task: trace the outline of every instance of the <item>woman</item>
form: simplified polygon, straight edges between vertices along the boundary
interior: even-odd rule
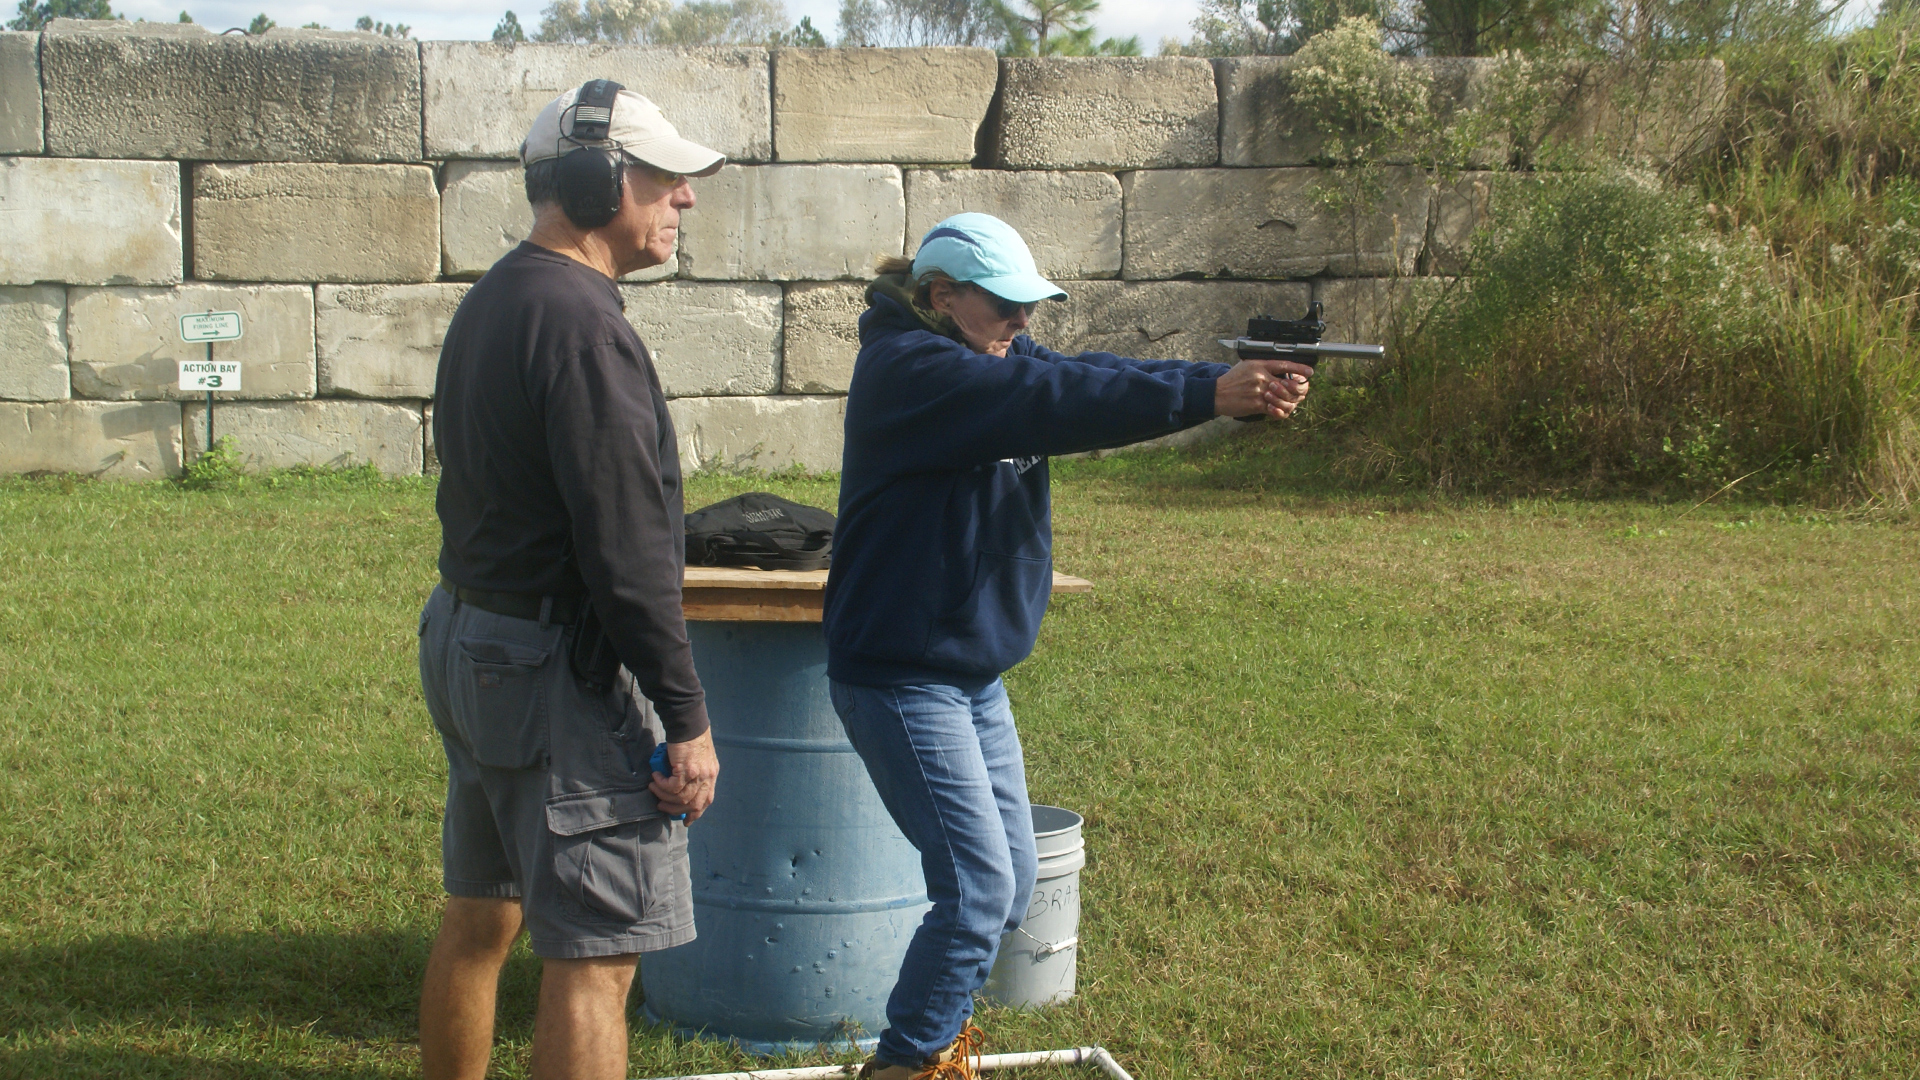
[[[1040,275],[1019,233],[994,216],[966,212],[929,230],[913,260],[883,259],[859,324],[862,343],[848,397],[841,497],[825,614],[832,702],[894,820],[920,852],[932,909],[914,935],[887,1007],[889,1025],[861,1076],[889,1080],[970,1077],[981,1034],[970,1022],[973,995],[985,982],[1002,936],[1018,925],[1038,870],[1018,736],[1000,675],[1030,653],[1051,589],[1048,456],[1123,445],[1201,424],[1217,415],[1290,415],[1307,392],[1308,368],[1277,360],[1222,364],[1132,360],[1101,352],[1065,357],[1022,334],[1038,302],[1066,294]]]

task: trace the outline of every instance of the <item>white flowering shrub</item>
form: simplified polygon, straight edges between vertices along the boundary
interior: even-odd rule
[[[1474,105],[1454,101],[1435,86],[1431,70],[1382,50],[1383,26],[1371,16],[1350,16],[1308,40],[1294,57],[1286,76],[1293,112],[1308,119],[1320,138],[1319,163],[1332,168],[1341,182],[1320,189],[1320,199],[1332,209],[1364,214],[1372,210],[1380,194],[1385,162],[1411,162],[1439,181],[1450,181],[1476,155],[1485,156],[1486,147],[1504,145],[1511,164],[1530,167],[1539,155],[1542,133],[1557,101],[1561,67],[1507,52],[1496,58]]]
[[[1294,111],[1309,118],[1323,138],[1321,158],[1336,171],[1339,182],[1316,189],[1316,195],[1329,210],[1357,215],[1371,211],[1382,193],[1382,161],[1420,155],[1423,144],[1431,140],[1435,127],[1431,75],[1424,69],[1395,59],[1381,50],[1381,25],[1369,16],[1351,16],[1305,42],[1286,71]]]
[[[1325,154],[1332,164],[1353,165],[1415,150],[1415,144],[1430,136],[1433,112],[1431,75],[1424,69],[1391,57],[1381,49],[1381,24],[1368,16],[1344,17],[1335,27],[1310,39],[1295,55],[1287,77],[1295,108],[1311,117],[1325,137]]]

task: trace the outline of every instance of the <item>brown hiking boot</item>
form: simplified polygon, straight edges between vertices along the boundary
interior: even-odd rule
[[[917,1067],[881,1063],[877,1059],[868,1061],[857,1075],[857,1080],[975,1080],[984,1042],[984,1033],[969,1021],[949,1047]]]

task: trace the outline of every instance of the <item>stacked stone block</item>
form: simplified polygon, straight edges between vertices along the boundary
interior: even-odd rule
[[[203,450],[206,400],[176,390],[176,361],[204,355],[177,339],[180,314],[238,309],[247,333],[215,354],[245,364],[244,390],[216,401],[216,425],[254,466],[368,463],[398,474],[433,469],[431,418],[440,343],[469,284],[528,234],[532,221],[516,156],[531,118],[555,93],[609,76],[655,99],[686,136],[726,152],[727,167],[696,182],[671,260],[621,282],[627,317],[651,348],[689,467],[836,469],[866,281],[878,256],[908,254],[931,225],[959,211],[988,211],[1015,224],[1070,300],[1042,306],[1032,332],[1054,348],[1201,360],[1231,359],[1215,339],[1237,333],[1251,314],[1294,315],[1319,298],[1337,335],[1380,341],[1398,310],[1451,284],[1486,200],[1487,176],[1471,172],[1443,186],[1391,161],[1379,210],[1358,217],[1328,211],[1311,128],[1288,108],[1283,59],[998,58],[980,49],[788,50],[393,41],[376,35],[277,30],[259,37],[211,34],[196,26],[57,21],[42,34],[0,32],[0,472],[75,472],[114,478],[165,477]],[[1565,113],[1566,130],[1670,155],[1725,90],[1718,65],[1677,65],[1642,89],[1667,101],[1677,120],[1622,130],[1619,87]],[[1488,70],[1482,61],[1425,61],[1448,101],[1472,102]]]
[[[198,165],[193,171],[194,267],[196,276],[216,280],[339,282],[409,282],[433,280],[439,271],[438,196],[431,167],[411,165],[332,165],[271,163],[252,165]]]
[[[70,473],[109,479],[149,480],[177,474],[182,457],[180,405],[167,403],[63,401],[41,404],[0,401],[0,462],[8,473],[33,475]]]
[[[65,288],[58,285],[33,285],[16,287],[0,287],[0,399],[35,401],[63,400],[70,397],[70,382]]]
[[[783,49],[774,54],[774,137],[778,160],[792,162],[967,163],[975,157],[977,131],[993,99],[997,74],[996,56],[988,49],[864,48],[839,50]]]
[[[772,157],[769,51],[759,48],[715,47],[685,48],[608,45],[523,44],[512,46],[472,42],[426,42],[420,46],[425,90],[424,127],[427,157],[437,160],[515,159],[534,116],[556,95],[594,78],[609,78],[645,95],[658,104],[684,137],[716,149],[737,162],[763,162]]]
[[[1115,170],[1210,166],[1219,162],[1217,89],[1211,64],[1199,58],[1053,58],[1003,60],[1001,106],[994,157],[999,166],[1016,169],[1096,169]]]
[[[305,400],[278,402],[241,401],[216,406],[216,436],[233,436],[248,462],[256,467],[335,466],[369,463],[392,475],[417,475],[425,469],[424,408],[421,404],[362,401]],[[206,403],[196,402],[186,405],[185,456],[189,461],[205,449]]]
[[[177,390],[178,361],[203,359],[205,346],[184,344],[178,333],[178,317],[187,311],[240,311],[246,332],[242,340],[219,345],[219,359],[242,362],[247,397],[262,399],[313,398],[316,388],[313,288],[299,285],[221,285],[190,283],[175,287],[72,287],[67,292],[69,368],[76,397],[107,400],[177,400],[194,396]]]
[[[782,349],[783,392],[790,394],[833,394],[846,392],[859,347],[857,319],[866,306],[862,284],[825,282],[797,284],[786,286]]]
[[[328,396],[374,399],[430,399],[433,395],[441,342],[468,285],[451,283],[383,285],[319,285],[314,301],[318,386]]]
[[[37,34],[0,30],[0,154],[40,154],[44,148],[44,106],[41,92]]]
[[[664,392],[671,397],[763,395],[778,391],[783,294],[780,286],[764,282],[724,283],[672,281],[621,288],[627,319],[650,349]]]
[[[40,53],[45,94],[47,152],[58,156],[216,161],[395,162],[421,160],[421,74],[416,44],[371,34],[276,30],[263,35],[217,35],[198,25],[56,20],[45,34]]]
[[[964,211],[989,213],[1006,221],[1021,232],[1044,275],[1069,279],[1093,279],[1119,276],[1122,264],[1122,184],[1110,173],[1096,172],[947,169],[910,171],[907,175],[908,237],[919,238],[940,221]]]
[[[727,166],[695,188],[699,202],[681,218],[679,272],[690,278],[713,280],[807,281],[859,277],[869,273],[876,256],[900,253],[904,242],[905,202],[901,170],[892,164],[851,164]]]
[[[183,279],[180,167],[172,162],[123,161],[19,156],[0,158],[0,284],[175,284]]]

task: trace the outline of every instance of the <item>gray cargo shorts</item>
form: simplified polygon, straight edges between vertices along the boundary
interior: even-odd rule
[[[681,945],[695,938],[685,825],[665,818],[648,789],[650,754],[663,735],[657,716],[623,667],[608,694],[590,694],[573,675],[568,659],[571,628],[485,612],[435,587],[421,614],[419,659],[424,696],[450,765],[443,833],[444,887],[454,897],[520,898],[534,954],[547,958],[577,958],[641,953]]]

